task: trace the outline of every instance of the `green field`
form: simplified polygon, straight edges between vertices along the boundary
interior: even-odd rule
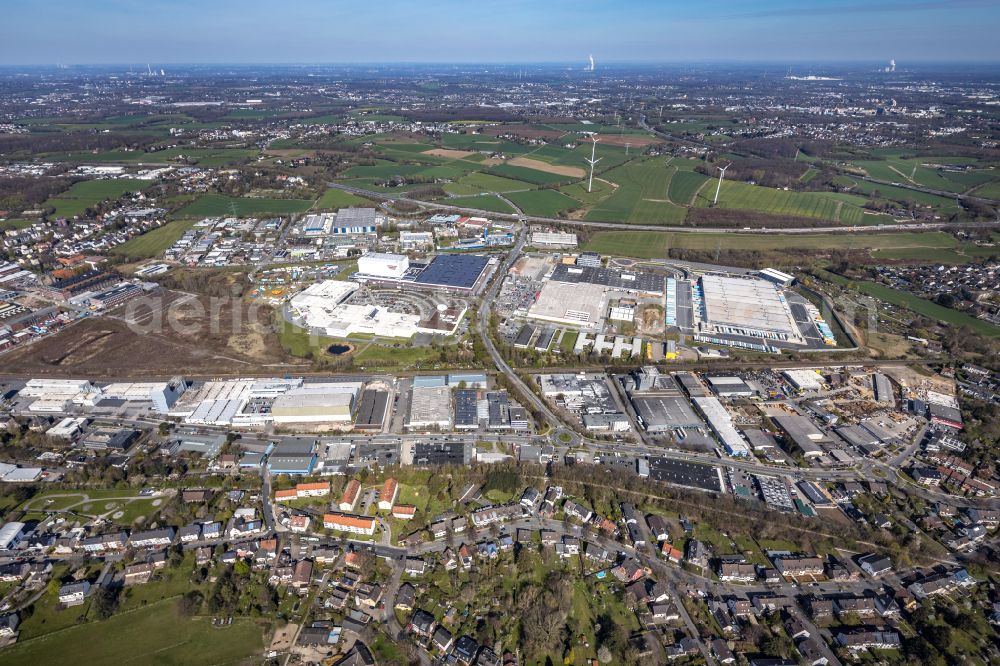
[[[41,206],[54,208],[53,217],[70,217],[82,215],[86,210],[106,200],[117,199],[126,193],[141,191],[150,185],[151,181],[145,180],[122,178],[84,181],[78,182],[65,192],[55,197],[49,199]]]
[[[602,178],[595,177],[590,193],[587,190],[587,181],[582,181],[561,187],[560,191],[586,205],[593,205],[607,198],[613,193],[614,189],[612,184]]]
[[[369,207],[374,206],[374,203],[355,194],[334,188],[330,188],[325,191],[322,196],[318,199],[313,208],[318,209],[336,209],[350,207]]]
[[[175,600],[166,600],[129,612],[122,613],[103,621],[73,626],[32,639],[23,640],[0,652],[0,665],[47,664],[59,663],[69,656],[83,664],[114,664],[137,663],[168,665],[209,665],[240,664],[263,648],[263,630],[251,620],[240,618],[225,628],[214,628],[208,618],[182,618],[175,613]],[[81,609],[72,608],[59,612],[77,617]]]
[[[903,158],[896,155],[888,155],[885,160],[858,161],[854,163],[865,170],[871,178],[890,182],[920,186],[932,189],[958,193],[963,193],[987,183],[997,182],[998,176],[994,171],[981,168],[976,159],[957,156],[936,156],[913,158]],[[943,165],[962,165],[962,170],[945,170]],[[964,169],[970,165],[972,169]]]
[[[584,244],[581,249],[617,256],[640,258],[665,258],[672,234],[665,232],[619,232],[615,231],[609,232],[602,231],[595,234],[590,241]]]
[[[589,221],[623,222],[637,224],[682,224],[687,214],[687,209],[673,205],[667,198],[671,179],[677,172],[677,167],[665,165],[662,159],[635,161],[605,172],[601,177],[619,185],[611,196],[593,206],[584,218]]]
[[[517,192],[508,193],[507,197],[519,207],[525,214],[530,215],[548,217],[554,217],[560,212],[574,209],[580,206],[579,202],[556,190],[533,190],[535,191]]]
[[[945,210],[958,210],[955,200],[936,195],[895,186],[878,184],[844,175],[834,177],[834,182],[841,186],[850,187],[852,192],[860,195],[869,196],[874,194],[878,197],[906,204],[912,203],[923,206],[928,206]]]
[[[511,179],[529,182],[538,185],[547,185],[578,180],[573,177],[550,173],[526,167],[515,166],[507,164],[499,164],[488,168],[486,172],[496,175]]]
[[[7,219],[0,222],[0,230],[14,229],[18,230],[26,228],[32,225],[37,220],[19,219]]]
[[[732,181],[723,181],[717,204],[718,208],[747,210],[791,216],[817,218],[854,225],[863,223],[863,206],[866,201],[863,197],[830,193],[786,191]],[[715,187],[707,186],[697,195],[695,205],[701,207],[711,206],[714,197]]]
[[[880,252],[926,252],[959,251],[971,246],[959,243],[954,237],[942,232],[877,234],[864,233],[842,234],[781,234],[711,233],[603,231],[594,234],[582,249],[620,256],[642,258],[663,257],[670,247],[697,250],[747,250],[816,249],[820,250],[845,249],[872,250],[878,257]]]
[[[466,208],[470,208],[493,212],[512,214],[516,212],[505,202],[496,196],[492,195],[481,195],[477,196],[454,197],[442,200],[440,201],[449,205]]]
[[[458,195],[474,195],[484,193],[502,193],[523,190],[528,190],[536,187],[535,184],[480,172],[472,172],[453,183],[445,184],[444,188],[449,194]]]
[[[175,218],[188,218],[221,217],[235,214],[239,216],[265,214],[284,215],[303,212],[309,209],[313,204],[311,200],[289,199],[247,198],[234,198],[222,195],[206,194],[173,214]]]
[[[162,226],[135,237],[112,249],[113,253],[134,259],[157,257],[181,238],[185,232],[191,229],[197,221],[196,219],[170,221]]]
[[[695,195],[710,179],[702,174],[691,171],[679,171],[673,175],[670,181],[668,192],[668,196],[671,202],[680,205],[693,205]]]
[[[820,276],[842,286],[852,285],[860,291],[888,303],[911,310],[928,318],[958,326],[968,326],[980,334],[990,337],[1000,338],[1000,327],[967,314],[938,304],[910,293],[897,290],[882,284],[868,281],[855,281],[821,270]]]
[[[219,167],[254,158],[259,154],[256,149],[175,147],[162,150],[147,152],[142,151],[114,150],[101,153],[86,152],[77,152],[61,154],[49,154],[44,157],[49,160],[85,163],[100,163],[117,162],[135,164],[162,164],[174,162],[181,158],[205,167]]]
[[[994,200],[1000,200],[1000,181],[995,181],[977,188],[973,193],[976,196]]]

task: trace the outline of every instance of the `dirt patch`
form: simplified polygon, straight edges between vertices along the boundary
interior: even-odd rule
[[[289,372],[308,367],[307,362],[287,357],[270,328],[271,308],[252,306],[238,298],[208,298],[167,292],[175,305],[164,307],[155,304],[142,312],[119,310],[109,316],[88,318],[68,326],[56,334],[32,344],[14,349],[4,355],[3,364],[6,371],[17,374],[62,376],[79,374],[91,376],[134,377],[171,377],[177,375],[208,376],[267,372]],[[129,313],[131,325],[124,320]]]
[[[657,305],[648,305],[643,308],[638,318],[639,324],[639,333],[644,336],[651,337],[658,337],[663,335],[665,324],[663,308]]]
[[[491,166],[495,166],[504,163],[504,160],[497,158],[486,158],[478,162],[484,165]]]
[[[581,178],[587,174],[584,169],[577,167],[553,165],[539,160],[523,157],[518,157],[508,161],[509,165],[522,167],[553,174],[577,178]]]
[[[653,136],[638,134],[600,134],[598,143],[607,145],[623,147],[627,144],[634,148],[642,148],[654,144],[662,143],[662,140]],[[590,140],[585,138],[579,138],[576,143],[582,143],[591,144]]]
[[[424,151],[421,154],[429,155],[454,159],[460,159],[478,154],[474,151],[468,151],[452,149],[437,148]]]

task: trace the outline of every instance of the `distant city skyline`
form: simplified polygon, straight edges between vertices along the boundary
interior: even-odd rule
[[[1000,23],[1000,3],[995,0],[884,0],[876,3],[857,0],[735,0],[717,4],[647,0],[495,0],[356,3],[340,1],[304,0],[277,5],[259,0],[196,2],[192,0],[148,0],[138,5],[122,0],[93,0],[87,3],[52,0],[44,3],[17,3],[3,8],[7,29],[0,45],[0,62],[6,65],[154,63],[158,66],[189,63],[468,63],[579,62],[582,69],[593,53],[599,70],[602,63],[714,61],[829,62],[861,61],[936,62],[998,62],[1000,53],[994,30]]]

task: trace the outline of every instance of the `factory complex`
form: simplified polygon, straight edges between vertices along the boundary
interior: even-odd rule
[[[436,255],[427,262],[411,262],[406,255],[373,252],[361,256],[358,261],[358,271],[352,277],[355,281],[407,288],[452,292],[462,294],[476,294],[486,282],[490,266],[496,265],[497,259],[492,257],[468,254],[446,254]]]
[[[286,311],[290,320],[297,325],[322,335],[333,337],[349,337],[353,335],[365,335],[389,338],[410,338],[419,333],[450,336],[455,333],[466,312],[465,306],[456,307],[440,304],[426,315],[402,296],[375,302],[366,297],[355,303],[351,298],[361,286],[355,281],[327,280],[312,285],[292,298],[287,305]]]

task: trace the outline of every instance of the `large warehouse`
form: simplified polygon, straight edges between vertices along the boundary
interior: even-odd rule
[[[600,285],[584,283],[577,284],[549,281],[544,284],[535,301],[528,310],[527,316],[532,319],[545,321],[591,329],[601,326],[608,301],[607,290]]]
[[[377,253],[369,253],[359,258],[358,271],[353,278],[362,282],[377,282],[391,285],[404,286],[421,289],[442,290],[464,293],[475,292],[485,280],[488,266],[496,261],[487,256],[464,254],[448,254],[435,256],[427,263],[410,262],[406,255]]]
[[[436,311],[425,321],[417,314],[396,311],[382,305],[345,303],[358,287],[357,283],[348,281],[328,280],[313,285],[291,299],[288,305],[288,315],[295,324],[321,333],[327,336],[344,338],[359,334],[390,338],[409,338],[418,333],[453,335],[465,313],[465,308],[453,308],[442,311]]]
[[[409,268],[409,260],[405,255],[382,253],[368,253],[358,258],[358,273],[376,278],[401,279]]]
[[[351,421],[354,402],[354,393],[308,391],[299,390],[291,391],[275,400],[271,408],[271,415],[275,424],[296,423],[338,422],[342,423]]]
[[[435,387],[414,387],[411,392],[411,400],[409,416],[407,423],[407,428],[438,428],[444,430],[451,429],[452,423],[451,389],[446,386],[437,386]]]
[[[641,271],[630,272],[589,266],[558,264],[554,270],[550,279],[555,282],[564,282],[574,284],[593,284],[634,294],[661,296],[665,293],[665,276]]]
[[[698,283],[696,300],[701,302],[701,328],[703,332],[790,341],[801,339],[790,308],[780,289],[773,283],[753,278],[731,277],[709,274],[701,277]]]

